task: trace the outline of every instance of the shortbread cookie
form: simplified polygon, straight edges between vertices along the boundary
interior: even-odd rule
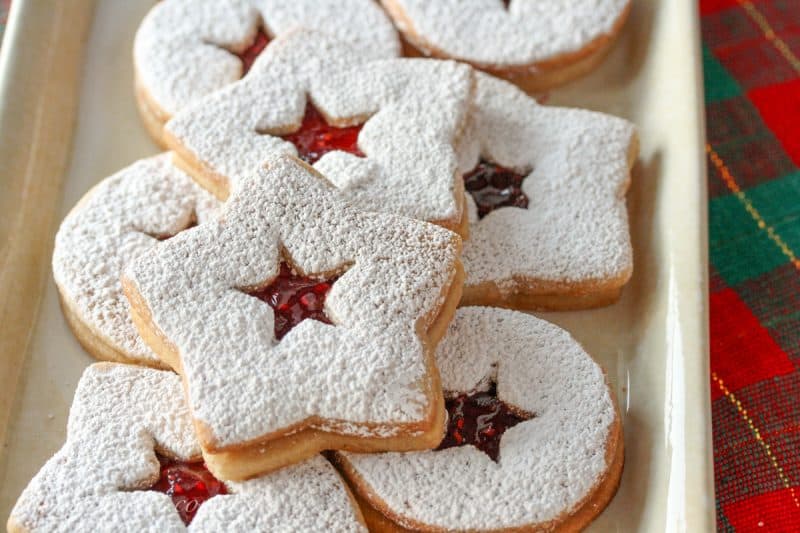
[[[365,57],[386,58],[397,56],[401,52],[397,35],[389,19],[373,0],[163,0],[155,5],[144,19],[136,35],[134,45],[134,59],[136,75],[136,96],[144,122],[154,139],[161,143],[162,126],[173,114],[194,101],[241,78],[269,40],[299,27],[322,30],[358,48]]]
[[[135,163],[101,182],[85,195],[64,220],[56,236],[53,257],[53,272],[66,319],[78,339],[91,355],[99,359],[158,367],[167,367],[140,338],[130,318],[129,305],[122,292],[120,276],[125,265],[160,240],[170,237],[210,216],[220,204],[215,198],[195,184],[184,172],[173,166],[170,154],[162,154]]]
[[[625,197],[638,147],[634,125],[624,120],[590,111],[542,106],[510,83],[479,73],[477,77],[476,95],[470,129],[462,146],[461,155],[471,221],[470,240],[465,243],[462,259],[467,275],[462,305],[490,305],[526,309],[580,309],[606,305],[616,300],[631,275],[633,263]]]
[[[373,61],[347,44],[319,32],[300,30],[275,40],[267,51],[261,55],[246,78],[197,102],[173,118],[165,127],[165,141],[176,154],[178,163],[221,200],[260,164],[267,153],[288,153],[305,159],[342,191],[342,196],[360,208],[396,213],[432,222],[464,234],[467,222],[463,205],[463,184],[459,176],[455,147],[468,114],[474,84],[470,67],[453,62],[400,59]]]
[[[10,532],[69,532],[124,531],[147,532],[184,531],[211,532],[324,531],[365,531],[361,512],[354,506],[351,495],[333,468],[320,456],[276,474],[238,483],[217,481],[199,461],[200,449],[194,435],[189,411],[181,396],[180,377],[171,372],[111,363],[97,363],[87,369],[80,380],[70,413],[65,444],[41,469],[21,495],[11,513],[7,527]]]
[[[601,62],[623,26],[631,6],[630,0],[446,0],[381,0],[405,38],[420,53],[434,57],[456,59],[513,81],[527,90],[542,90],[561,84],[588,73]]]
[[[209,222],[149,249],[126,269],[122,282],[139,332],[158,355],[184,377],[189,403],[210,471],[225,479],[241,479],[292,463],[326,449],[365,451],[425,449],[435,447],[443,434],[444,407],[433,352],[453,314],[461,293],[460,240],[456,234],[433,225],[391,215],[361,212],[340,201],[338,194],[310,167],[289,155],[271,157],[265,166],[243,183],[222,209],[218,222]]]
[[[565,330],[524,313],[493,308],[468,307],[459,310],[436,354],[449,413],[446,436],[437,451],[373,454],[336,453],[335,459],[359,498],[371,531],[579,531],[606,507],[618,487],[624,459],[621,422],[603,371]]]

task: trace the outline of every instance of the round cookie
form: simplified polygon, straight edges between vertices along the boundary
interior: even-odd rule
[[[493,74],[513,81],[527,91],[538,91],[559,85],[588,73],[603,60],[628,16],[632,0],[546,0],[380,0],[407,41],[424,55],[460,60]]]
[[[7,524],[9,532],[57,532],[134,531],[141,532],[186,531],[205,532],[264,532],[281,530],[304,531],[366,531],[360,511],[355,506],[351,495],[331,465],[320,456],[276,474],[238,483],[216,481],[199,462],[200,449],[194,435],[188,408],[181,398],[180,377],[171,372],[111,363],[97,363],[86,369],[78,385],[69,417],[66,442],[34,477],[16,502]]]
[[[568,333],[554,325],[520,312],[490,308],[460,308],[436,354],[446,395],[449,418],[446,436],[438,450],[408,453],[360,454],[336,452],[335,459],[360,501],[371,531],[579,531],[606,507],[618,487],[623,463],[623,444],[620,419],[603,371]]]
[[[336,191],[308,166],[291,156],[274,156],[238,188],[222,209],[218,218],[156,245],[128,265],[122,278],[136,328],[156,353],[184,377],[186,393],[207,463],[214,474],[226,479],[242,479],[290,464],[327,449],[366,451],[429,449],[441,440],[444,409],[433,351],[452,317],[461,294],[460,240],[455,234],[431,224],[386,214],[360,212],[342,201]]]
[[[615,302],[632,273],[633,259],[625,197],[639,145],[634,126],[625,120],[591,111],[543,106],[511,84],[479,72],[471,120],[460,151],[470,218],[470,239],[465,242],[462,259],[467,275],[462,305],[490,305],[522,309],[564,310],[597,307]]]
[[[136,95],[142,117],[152,137],[160,143],[162,126],[176,112],[196,100],[241,78],[252,59],[264,46],[267,40],[299,27],[321,30],[355,46],[367,57],[378,58],[396,57],[400,51],[397,35],[390,21],[373,0],[201,0],[163,0],[155,5],[141,23],[134,41],[134,60],[136,75]]]
[[[429,221],[465,235],[467,226],[466,212],[455,147],[466,125],[473,89],[473,72],[468,66],[454,62],[413,59],[372,60],[350,45],[317,31],[299,30],[277,38],[256,61],[248,76],[184,109],[165,125],[165,143],[176,153],[176,163],[222,200],[261,163],[267,153],[286,153],[299,156],[312,165],[340,190],[343,198],[362,209],[384,211]]]
[[[56,236],[52,262],[53,272],[66,319],[78,339],[91,355],[97,359],[166,368],[165,364],[143,342],[130,319],[129,306],[123,294],[120,276],[126,264],[156,243],[208,218],[221,205],[215,198],[195,184],[191,178],[171,163],[171,156],[166,153],[139,161],[102,181],[87,193],[65,218]]]

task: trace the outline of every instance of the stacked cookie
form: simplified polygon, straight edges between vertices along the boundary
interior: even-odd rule
[[[169,151],[133,164],[95,186],[66,217],[57,236],[52,264],[66,319],[87,351],[102,361],[87,368],[75,394],[66,443],[27,486],[8,521],[11,531],[87,530],[310,530],[575,530],[587,525],[612,498],[622,473],[623,447],[619,414],[603,371],[566,331],[520,311],[584,309],[613,303],[630,277],[633,263],[624,198],[637,145],[632,124],[600,113],[542,106],[517,87],[456,60],[399,57],[401,47],[390,18],[418,48],[513,77],[523,70],[540,85],[564,79],[598,57],[622,24],[629,2],[604,0],[591,12],[573,2],[557,2],[542,13],[538,2],[482,0],[454,14],[459,2],[384,1],[385,12],[373,0],[163,0],[143,20],[134,44],[137,100],[148,131]],[[458,28],[483,16],[516,24],[509,38],[531,54],[517,54],[487,37],[485,50],[473,58]],[[526,42],[519,32],[547,15],[551,37]],[[440,34],[442,17],[453,17],[454,27]]]

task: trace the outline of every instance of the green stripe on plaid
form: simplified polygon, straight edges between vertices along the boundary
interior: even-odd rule
[[[710,253],[711,261],[721,277],[731,286],[765,273],[785,263],[788,259],[768,235],[747,212],[742,202],[734,195],[715,197],[710,203],[709,215]]]
[[[717,60],[706,46],[703,46],[703,62],[705,89],[705,97],[707,102],[714,102],[734,97],[741,94],[741,89],[739,85],[727,72],[721,63]]]
[[[773,227],[775,231],[796,255],[800,249],[800,171],[781,178],[770,181],[747,190],[747,196],[769,226]]]

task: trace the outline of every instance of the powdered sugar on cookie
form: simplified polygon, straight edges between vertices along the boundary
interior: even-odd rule
[[[396,33],[389,19],[372,0],[165,0],[156,4],[144,19],[136,35],[134,46],[134,59],[139,87],[147,93],[149,102],[164,120],[195,100],[241,78],[243,65],[233,52],[243,52],[254,39],[260,26],[268,36],[273,38],[299,27],[323,30],[357,47],[365,57],[381,58],[398,56],[400,49]]]
[[[382,0],[403,33],[420,48],[434,49],[448,56],[480,65],[497,67],[529,65],[578,52],[598,38],[611,34],[630,4],[630,0],[598,0],[589,2],[585,0],[512,0],[507,8],[502,0]]]
[[[129,305],[122,292],[120,276],[125,265],[161,239],[173,235],[195,222],[204,222],[221,203],[194,183],[189,176],[172,165],[169,153],[136,162],[101,182],[88,193],[64,220],[56,236],[53,258],[53,273],[67,313],[86,328],[96,340],[80,339],[86,343],[105,346],[107,350],[90,350],[98,357],[155,366],[163,365],[156,356],[141,340],[129,316]]]
[[[470,240],[465,243],[463,260],[467,273],[467,291],[484,291],[491,287],[506,296],[539,288],[549,292],[568,291],[570,285],[614,283],[617,288],[627,281],[632,269],[632,255],[625,198],[637,144],[634,126],[627,121],[595,112],[542,106],[511,84],[479,73],[470,129],[461,148],[461,166],[463,173],[472,170],[482,158],[525,175],[521,188],[528,200],[528,208],[500,207],[478,221],[471,198],[467,198],[471,208]]]
[[[78,387],[70,414],[66,443],[33,479],[18,500],[11,514],[8,527],[26,531],[186,531],[185,527],[167,494],[147,490],[159,477],[159,464],[154,450],[179,460],[196,460],[200,453],[187,408],[181,397],[180,377],[170,372],[116,364],[100,363],[86,369]],[[271,476],[240,483],[227,483],[229,494],[215,497],[203,504],[189,527],[191,531],[271,531],[283,527],[295,530],[324,530],[363,531],[359,513],[353,508],[348,494],[337,474],[323,458],[318,458]]]
[[[616,451],[619,419],[602,370],[565,331],[551,324],[522,313],[491,308],[467,307],[459,310],[436,354],[444,389],[451,395],[486,390],[493,381],[500,400],[534,416],[511,427],[502,435],[498,463],[471,445],[424,452],[375,454],[337,453],[339,461],[362,497],[400,524],[412,528],[452,530],[494,530],[524,526],[548,531],[589,500],[595,488],[604,482]]]
[[[330,124],[342,125],[364,124],[358,136],[358,146],[365,158],[338,150],[325,154],[314,166],[342,191],[342,196],[355,205],[370,210],[378,209],[457,228],[462,218],[462,187],[457,171],[455,148],[469,110],[473,81],[471,68],[452,62],[405,59],[373,61],[353,47],[318,32],[297,31],[276,40],[258,59],[247,77],[189,107],[173,118],[165,127],[165,140],[199,182],[222,199],[270,153],[298,154],[295,146],[280,137],[299,128],[308,104],[316,107]]]
[[[220,218],[160,244],[138,258],[125,272],[126,295],[141,302],[133,308],[147,315],[156,334],[165,337],[179,357],[194,418],[208,430],[203,445],[215,451],[312,427],[341,433],[378,435],[396,428],[418,429],[422,420],[429,420],[437,388],[428,366],[432,357],[425,335],[451,290],[457,290],[459,239],[455,234],[429,224],[393,216],[360,212],[341,202],[333,189],[301,162],[289,156],[276,156],[240,187],[223,208]],[[274,317],[271,307],[245,292],[268,284],[277,276],[282,259],[306,276],[341,275],[326,295],[324,309],[332,324],[305,319],[277,343],[273,336]]]

